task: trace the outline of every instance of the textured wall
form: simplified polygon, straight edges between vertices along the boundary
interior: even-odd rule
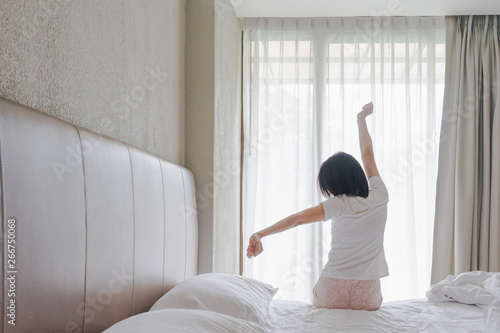
[[[185,0],[105,0],[38,0],[0,0],[0,95],[84,127],[129,143],[173,162],[184,164],[184,22]]]

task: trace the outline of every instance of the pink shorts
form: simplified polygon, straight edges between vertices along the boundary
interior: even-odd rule
[[[361,280],[341,279],[329,278],[321,276],[313,289],[313,305],[319,308],[342,309],[367,310],[372,311],[378,309],[382,303],[382,298],[379,279],[373,280]]]

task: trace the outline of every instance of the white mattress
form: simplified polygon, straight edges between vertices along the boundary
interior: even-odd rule
[[[498,333],[497,329],[486,331],[483,319],[483,310],[475,305],[469,305],[453,302],[431,303],[426,299],[417,299],[395,302],[384,303],[378,311],[340,310],[318,309],[307,303],[293,301],[273,300],[270,306],[266,323],[264,327],[260,327],[256,324],[243,321],[235,318],[210,311],[202,310],[166,309],[143,313],[129,318],[116,324],[104,333],[263,333],[328,333],[339,332],[402,333],[406,332],[417,333],[444,333],[479,332]]]
[[[265,328],[267,332],[295,332],[299,333],[354,332],[434,332],[438,333],[445,332],[485,332],[482,309],[474,305],[469,305],[451,302],[432,304],[426,299],[417,299],[384,303],[378,311],[365,311],[318,309],[306,303],[292,301],[274,300],[271,303]]]

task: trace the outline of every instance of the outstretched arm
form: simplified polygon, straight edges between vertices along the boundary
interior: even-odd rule
[[[251,258],[260,254],[263,250],[261,239],[267,236],[285,231],[292,228],[300,225],[314,222],[323,221],[325,217],[324,209],[322,204],[317,205],[317,206],[310,208],[289,216],[277,222],[269,227],[255,233],[250,238],[247,250],[247,257]]]
[[[371,102],[363,106],[362,110],[358,113],[357,118],[358,127],[359,133],[359,141],[361,153],[362,160],[367,177],[369,179],[374,176],[380,176],[376,165],[374,156],[372,140],[367,127],[366,121],[366,117],[373,113],[373,106],[372,102]]]

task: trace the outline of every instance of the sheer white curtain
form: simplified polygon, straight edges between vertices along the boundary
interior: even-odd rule
[[[385,249],[391,275],[381,281],[385,300],[422,297],[429,286],[439,131],[443,97],[445,42],[444,18],[333,18],[329,19],[250,19],[245,21],[243,61],[243,111],[244,151],[242,201],[245,250],[250,235],[288,215],[317,204],[324,200],[319,193],[316,178],[321,162],[335,152],[341,150],[350,153],[360,160],[355,115],[363,104],[373,100],[376,113],[368,119],[379,169],[390,193],[389,213],[385,239]],[[278,298],[312,301],[311,291],[326,261],[330,244],[330,222],[319,222],[265,238],[263,255],[251,260],[244,258],[244,274],[270,283],[279,288]]]

